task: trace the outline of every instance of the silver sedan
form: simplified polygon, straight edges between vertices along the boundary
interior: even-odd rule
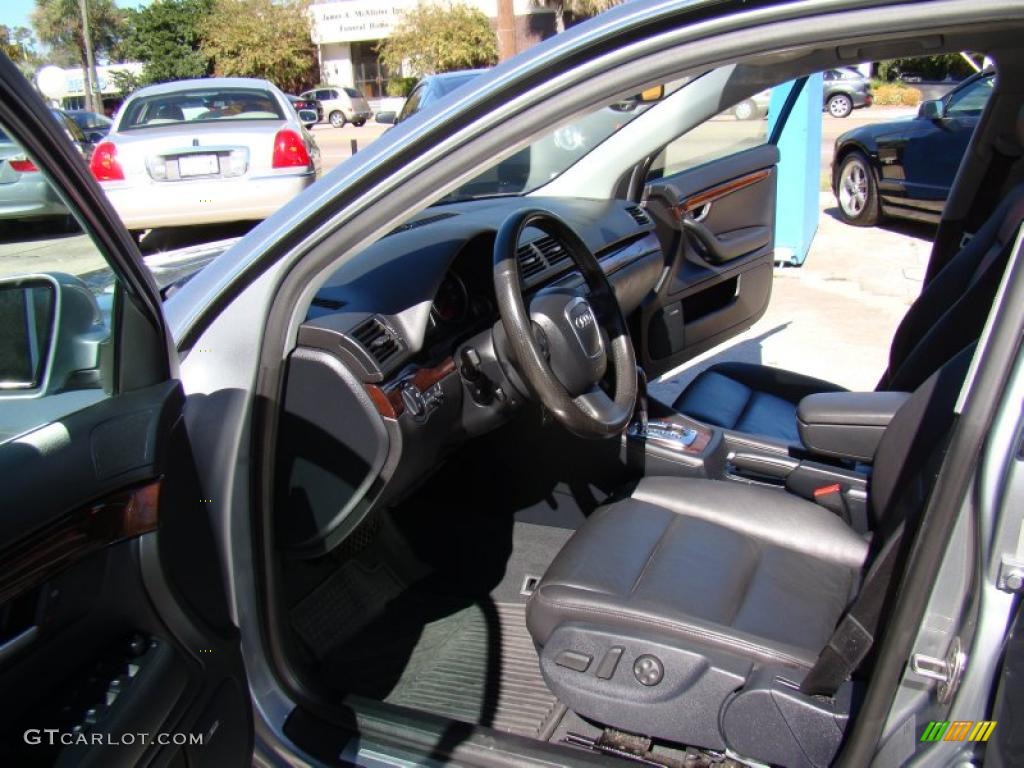
[[[263,219],[316,180],[320,172],[320,154],[316,144],[285,95],[269,81],[243,78],[208,78],[155,85],[138,90],[124,103],[107,138],[97,146],[89,166],[126,226],[133,231],[158,227]]]

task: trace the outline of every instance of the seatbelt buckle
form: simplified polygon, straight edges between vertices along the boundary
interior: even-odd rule
[[[813,498],[816,503],[832,512],[843,519],[848,521],[848,512],[844,498],[842,485],[839,483],[834,483],[816,488],[813,492]]]

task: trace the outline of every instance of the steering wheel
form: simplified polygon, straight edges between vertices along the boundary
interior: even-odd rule
[[[498,231],[494,248],[494,282],[499,313],[513,367],[556,420],[576,435],[592,438],[616,436],[626,428],[633,414],[637,395],[637,376],[634,350],[619,303],[598,260],[573,229],[552,212],[535,209],[516,212],[505,220]],[[580,270],[586,285],[572,288],[555,286],[534,294],[527,309],[522,292],[518,252],[521,234],[528,227],[539,229],[559,242]],[[614,396],[609,396],[599,385],[607,370],[609,356],[614,374]]]

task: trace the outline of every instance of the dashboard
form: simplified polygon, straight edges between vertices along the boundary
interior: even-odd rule
[[[282,545],[298,556],[317,556],[331,550],[374,508],[394,502],[436,468],[440,458],[459,445],[510,420],[533,396],[512,365],[498,311],[493,280],[493,249],[498,228],[509,215],[526,207],[548,210],[566,221],[599,259],[626,317],[640,306],[662,276],[666,260],[647,211],[630,202],[509,197],[453,203],[428,209],[382,238],[339,268],[317,293],[300,328],[286,383],[280,477],[286,484],[286,499],[305,498],[303,513],[290,516],[280,533]],[[583,280],[562,244],[546,233],[529,227],[522,233],[517,252],[524,299],[547,290],[582,290]],[[317,440],[308,438],[309,424],[316,426]]]

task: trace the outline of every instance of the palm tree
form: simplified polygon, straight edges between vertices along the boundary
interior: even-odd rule
[[[541,0],[544,6],[552,8],[555,12],[556,32],[562,32],[565,28],[565,18],[568,14],[575,20],[580,20],[594,16],[621,3],[624,0]]]
[[[72,52],[81,66],[86,82],[90,80],[81,9],[82,0],[36,0],[36,7],[31,16],[31,22],[40,41],[56,49]],[[112,0],[83,0],[88,16],[89,36],[95,56],[111,50],[117,42],[123,18],[122,13]],[[86,106],[98,112],[93,102],[93,94],[86,89]]]

